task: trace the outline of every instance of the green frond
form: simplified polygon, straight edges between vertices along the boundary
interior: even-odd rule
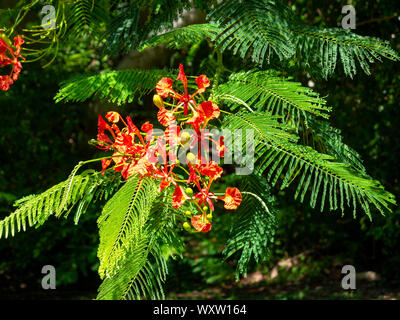
[[[166,274],[161,271],[166,269],[166,262],[160,251],[159,247],[155,243],[151,242],[147,236],[143,236],[138,241],[133,244],[126,254],[126,257],[114,277],[106,278],[100,286],[97,300],[122,300],[127,299],[131,300],[135,299],[140,300],[142,296],[154,299],[164,299],[164,295],[162,287],[162,283],[165,279]]]
[[[65,20],[67,24],[67,33],[70,38],[82,37],[82,35],[90,33],[97,33],[99,36],[99,27],[101,23],[107,23],[108,19],[108,1],[100,0],[101,1],[87,0],[74,0],[71,4],[67,6],[67,11],[66,15]]]
[[[113,71],[102,73],[98,75],[84,76],[75,77],[66,81],[61,84],[61,88],[54,99],[57,103],[62,101],[67,102],[71,101],[78,102],[82,102],[90,98],[96,98],[120,105],[133,102],[135,98],[151,92],[155,87],[160,78],[167,76],[173,76],[172,72],[165,70],[131,70]]]
[[[310,88],[302,87],[300,83],[291,81],[289,79],[281,77],[278,73],[272,70],[268,71],[259,71],[254,70],[246,72],[242,72],[231,74],[227,82],[217,87],[213,92],[212,99],[226,101],[233,111],[241,104],[251,111],[264,111],[283,116],[288,119],[293,119],[296,123],[301,119],[307,120],[307,114],[311,114],[323,117],[328,119],[331,108],[326,106],[325,100],[319,97],[318,93],[314,92]]]
[[[352,78],[357,72],[357,65],[367,74],[370,75],[370,70],[369,63],[373,63],[375,60],[382,61],[382,57],[394,61],[399,61],[400,57],[397,52],[392,49],[389,42],[381,40],[377,38],[357,35],[349,30],[338,28],[321,29],[311,26],[302,25],[295,22],[291,24],[291,29],[295,36],[294,40],[296,44],[298,60],[308,68],[313,69],[318,68],[317,73],[322,72],[322,77],[327,78],[334,73],[339,60],[342,64],[344,73]]]
[[[154,47],[165,43],[168,48],[179,49],[191,45],[195,44],[204,40],[208,38],[213,39],[219,31],[218,26],[211,24],[207,23],[205,24],[195,24],[183,27],[167,32],[163,34],[154,36],[146,41],[140,46],[138,50],[142,51],[150,47]]]
[[[285,7],[275,1],[267,0],[246,0],[242,1],[232,0],[227,0],[222,2],[210,12],[208,17],[212,23],[216,23],[220,26],[221,30],[220,34],[216,37],[215,42],[218,47],[221,51],[232,50],[234,54],[238,54],[243,58],[250,54],[253,61],[257,64],[261,65],[265,62],[269,63],[272,54],[276,54],[280,60],[290,58],[294,54],[295,48],[291,38],[288,23],[282,14]]]
[[[145,298],[156,299],[165,299],[162,284],[165,282],[168,271],[166,262],[169,256],[164,254],[163,247],[178,249],[183,247],[183,240],[177,235],[176,220],[176,216],[184,209],[173,209],[170,200],[172,192],[172,188],[167,188],[152,201],[150,213],[143,218],[141,225],[135,226],[141,229],[136,240],[130,243],[130,248],[127,248],[126,256],[113,276],[105,278],[100,287],[97,299],[139,299]]]
[[[361,172],[366,173],[366,170],[362,162],[361,156],[353,149],[343,142],[343,138],[341,135],[341,130],[333,127],[326,121],[320,120],[310,116],[308,119],[309,128],[304,128],[304,132],[303,143],[309,145],[320,152],[332,155],[335,159],[348,164],[354,167]]]
[[[256,172],[267,172],[267,178],[274,186],[278,179],[282,179],[281,189],[290,185],[299,176],[295,198],[299,197],[302,203],[306,193],[310,193],[310,205],[314,208],[319,198],[321,211],[328,200],[330,210],[335,210],[340,207],[343,215],[345,200],[348,207],[353,206],[353,215],[356,215],[357,202],[371,220],[370,204],[374,205],[383,215],[385,210],[390,211],[389,205],[395,204],[394,196],[385,190],[379,182],[371,179],[361,172],[353,169],[349,165],[335,160],[332,156],[318,152],[308,146],[299,145],[293,140],[293,136],[287,137],[278,134],[280,123],[271,119],[271,114],[258,112],[259,113],[244,113],[230,115],[224,119],[224,127],[233,130],[253,130],[256,139],[254,147]]]
[[[270,188],[263,177],[255,175],[251,175],[245,177],[242,185],[240,189],[243,196],[241,204],[235,214],[235,218],[232,222],[232,226],[230,230],[229,238],[223,251],[224,259],[226,259],[238,252],[240,253],[236,270],[236,280],[239,280],[240,275],[247,276],[247,268],[252,258],[256,263],[264,261],[270,253],[268,245],[273,242],[276,226],[276,220],[274,214],[274,203],[275,199],[270,195]]]
[[[26,231],[27,226],[32,227],[32,226],[39,227],[52,215],[59,217],[62,213],[68,214],[76,204],[78,206],[77,211],[78,215],[75,218],[75,223],[77,223],[81,214],[82,214],[93,199],[99,200],[102,196],[97,194],[99,185],[102,185],[105,190],[111,188],[104,185],[103,176],[86,174],[74,175],[73,177],[56,185],[44,192],[38,195],[33,195],[23,198],[16,202],[18,208],[11,214],[4,219],[0,221],[0,239],[3,235],[6,239],[10,233],[13,237],[16,231]],[[114,180],[112,183],[115,184]]]
[[[108,27],[107,31],[104,37],[105,41],[103,48],[106,52],[113,54],[120,53],[125,53],[132,49],[138,48],[141,43],[145,41],[148,37],[173,28],[173,22],[177,20],[182,14],[184,9],[191,9],[191,4],[189,0],[155,0],[151,1],[143,0],[138,0],[131,3],[114,16],[111,23]],[[138,19],[143,16],[147,16],[144,22]]]
[[[100,240],[98,251],[98,256],[100,261],[99,272],[101,278],[113,276],[119,268],[131,246],[135,246],[137,241],[141,240],[145,222],[147,221],[153,203],[158,193],[156,183],[152,179],[133,176],[126,183],[106,204],[98,220]]]

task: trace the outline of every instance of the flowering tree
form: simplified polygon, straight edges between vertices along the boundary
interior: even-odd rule
[[[162,286],[167,274],[166,256],[162,247],[174,248],[182,239],[182,232],[212,232],[213,215],[223,212],[232,212],[230,236],[223,251],[224,258],[237,258],[237,276],[246,275],[248,262],[265,260],[276,227],[271,189],[277,186],[283,189],[294,185],[293,196],[301,201],[307,198],[311,206],[344,213],[352,207],[354,218],[359,210],[372,219],[373,209],[385,214],[395,202],[394,197],[368,175],[356,151],[343,143],[339,130],[332,128],[326,120],[331,109],[317,93],[283,76],[283,70],[272,70],[271,65],[286,63],[326,78],[334,73],[340,60],[346,75],[352,77],[360,68],[369,74],[369,63],[382,57],[399,61],[399,56],[387,43],[375,38],[363,37],[339,28],[319,29],[304,25],[295,17],[291,8],[280,1],[262,0],[225,0],[217,4],[201,1],[195,4],[208,12],[208,22],[171,30],[171,23],[193,5],[189,1],[131,1],[123,11],[107,1],[58,2],[55,29],[14,37],[14,47],[7,40],[14,28],[5,33],[0,40],[0,67],[12,66],[11,74],[0,77],[1,90],[9,90],[21,71],[21,46],[26,38],[26,46],[37,44],[33,36],[38,35],[51,40],[49,47],[32,49],[26,53],[42,57],[54,54],[53,43],[61,44],[72,37],[83,34],[92,36],[109,52],[148,48],[164,44],[174,48],[195,47],[206,41],[211,49],[209,65],[214,65],[212,73],[187,77],[182,63],[175,79],[177,70],[137,70],[109,71],[94,75],[83,75],[65,82],[56,97],[56,101],[84,101],[95,96],[119,105],[133,100],[140,95],[152,94],[154,105],[146,107],[156,109],[159,124],[144,123],[136,127],[133,119],[112,111],[98,117],[98,135],[90,143],[108,154],[103,157],[80,162],[66,180],[38,195],[29,196],[17,201],[17,210],[0,222],[0,237],[12,235],[28,226],[41,226],[51,215],[67,217],[73,211],[75,224],[94,201],[107,201],[98,219],[100,242],[98,250],[100,278],[105,279],[99,289],[98,299],[159,298],[164,297]],[[229,50],[247,63],[234,72],[223,65],[223,57]],[[222,179],[225,168],[243,177],[241,186],[226,185]],[[89,170],[78,173],[82,166],[99,161],[99,171]],[[226,192],[219,193],[213,190],[219,181]],[[102,28],[106,30],[102,37],[96,38]],[[148,13],[149,19],[138,19]],[[33,7],[23,7],[24,12]]]

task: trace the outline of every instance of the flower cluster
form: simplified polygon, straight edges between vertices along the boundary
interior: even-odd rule
[[[114,170],[120,172],[125,179],[134,174],[138,174],[143,177],[147,176],[160,180],[159,189],[160,193],[166,187],[172,186],[174,190],[172,197],[172,206],[178,209],[186,202],[190,202],[197,212],[193,214],[189,209],[186,213],[191,219],[191,224],[197,231],[208,232],[211,228],[212,214],[214,210],[214,201],[223,200],[225,209],[234,210],[240,205],[242,198],[240,191],[236,188],[227,188],[224,196],[217,196],[211,190],[212,183],[221,177],[223,170],[216,162],[210,159],[210,151],[213,147],[219,157],[223,157],[226,151],[222,136],[218,140],[211,132],[204,133],[209,121],[220,116],[220,108],[210,100],[199,103],[194,99],[204,98],[201,95],[211,83],[204,74],[195,79],[198,89],[192,94],[188,94],[188,82],[181,64],[177,80],[182,81],[184,92],[180,94],[173,89],[173,80],[169,78],[162,78],[156,85],[156,94],[153,99],[154,103],[159,109],[157,116],[159,123],[166,128],[161,130],[155,128],[148,122],[143,123],[140,129],[136,127],[130,117],[126,117],[126,121],[115,111],[108,112],[105,120],[99,115],[96,145],[99,149],[113,151],[112,155],[102,159],[102,170]],[[183,226],[187,229],[191,229],[190,224],[185,222]],[[166,98],[172,98],[172,103],[165,102]]]
[[[24,59],[24,57],[20,55],[21,48],[24,41],[20,36],[14,37],[14,44],[15,50],[0,36],[0,68],[8,65],[12,65],[11,71],[9,75],[0,75],[0,90],[7,91],[12,84],[17,80],[22,69],[22,65],[20,59]]]

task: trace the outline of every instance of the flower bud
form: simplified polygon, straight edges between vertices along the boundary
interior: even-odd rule
[[[161,96],[156,94],[156,95],[153,96],[153,103],[160,109],[165,107]]]
[[[207,206],[203,206],[202,210],[203,208],[203,211],[207,211],[208,209],[208,207]]]
[[[196,156],[192,153],[189,152],[186,157],[189,162],[191,163],[195,163],[196,159]]]
[[[191,211],[187,211],[185,212],[186,216],[191,216],[192,214],[192,212]]]
[[[181,136],[180,137],[181,143],[184,144],[190,140],[190,134],[187,132],[182,132]]]
[[[212,220],[212,216],[213,218],[212,213],[211,213],[206,216],[208,220]]]
[[[185,193],[190,197],[193,195],[193,190],[189,187],[185,189]]]
[[[183,224],[183,228],[188,231],[192,228],[191,227],[189,223],[188,222],[184,222]]]

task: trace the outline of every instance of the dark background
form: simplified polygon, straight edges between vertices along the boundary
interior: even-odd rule
[[[335,213],[313,210],[292,200],[292,193],[281,192],[277,195],[279,202],[279,227],[270,259],[266,262],[252,267],[248,279],[234,282],[234,263],[221,263],[221,250],[223,246],[219,236],[227,232],[221,225],[205,236],[188,238],[184,258],[170,263],[170,276],[166,286],[169,298],[258,298],[262,299],[343,298],[374,298],[385,299],[400,298],[400,212],[397,207],[385,217],[375,214],[372,223],[360,214],[353,220],[350,213],[342,217]],[[45,61],[25,64],[20,78],[8,92],[0,92],[0,219],[12,212],[12,203],[22,196],[40,192],[65,179],[78,161],[93,158],[97,151],[86,142],[96,135],[97,114],[113,109],[142,121],[154,117],[154,109],[144,107],[149,97],[144,98],[144,102],[117,107],[95,101],[78,104],[55,104],[53,98],[58,91],[60,82],[76,74],[94,73],[109,68],[126,68],[177,67],[180,62],[207,61],[209,53],[207,46],[200,48],[192,58],[187,50],[160,50],[153,58],[131,61],[127,55],[101,56],[99,48],[89,40],[82,40],[62,51],[48,68],[41,68]],[[98,204],[90,208],[77,226],[70,220],[52,218],[38,230],[32,229],[0,242],[0,298],[38,299],[43,298],[67,299],[94,298],[100,281],[97,274],[98,264],[96,254],[98,242],[96,219],[102,207]],[[360,72],[352,79],[346,78],[340,68],[335,76],[327,81],[308,77],[304,71],[290,74],[306,86],[313,80],[317,92],[324,96],[333,109],[331,123],[342,130],[344,141],[361,154],[367,171],[399,199],[400,111],[400,64],[385,60],[373,65],[371,77]],[[398,0],[376,1],[352,1],[357,13],[357,33],[377,37],[390,41],[393,48],[400,52],[400,4]],[[322,27],[335,27],[342,19],[341,9],[345,1],[295,1],[297,14],[307,23]],[[341,269],[344,264],[354,264],[359,275],[356,291],[346,292],[340,288]],[[47,264],[54,265],[57,271],[57,290],[47,291],[41,289],[41,267]],[[241,68],[240,60],[226,55],[223,63],[231,70]],[[186,68],[187,73],[197,74],[201,64],[193,63]],[[0,1],[1,8],[7,8],[13,1]],[[194,19],[198,23],[205,18],[199,12]]]

